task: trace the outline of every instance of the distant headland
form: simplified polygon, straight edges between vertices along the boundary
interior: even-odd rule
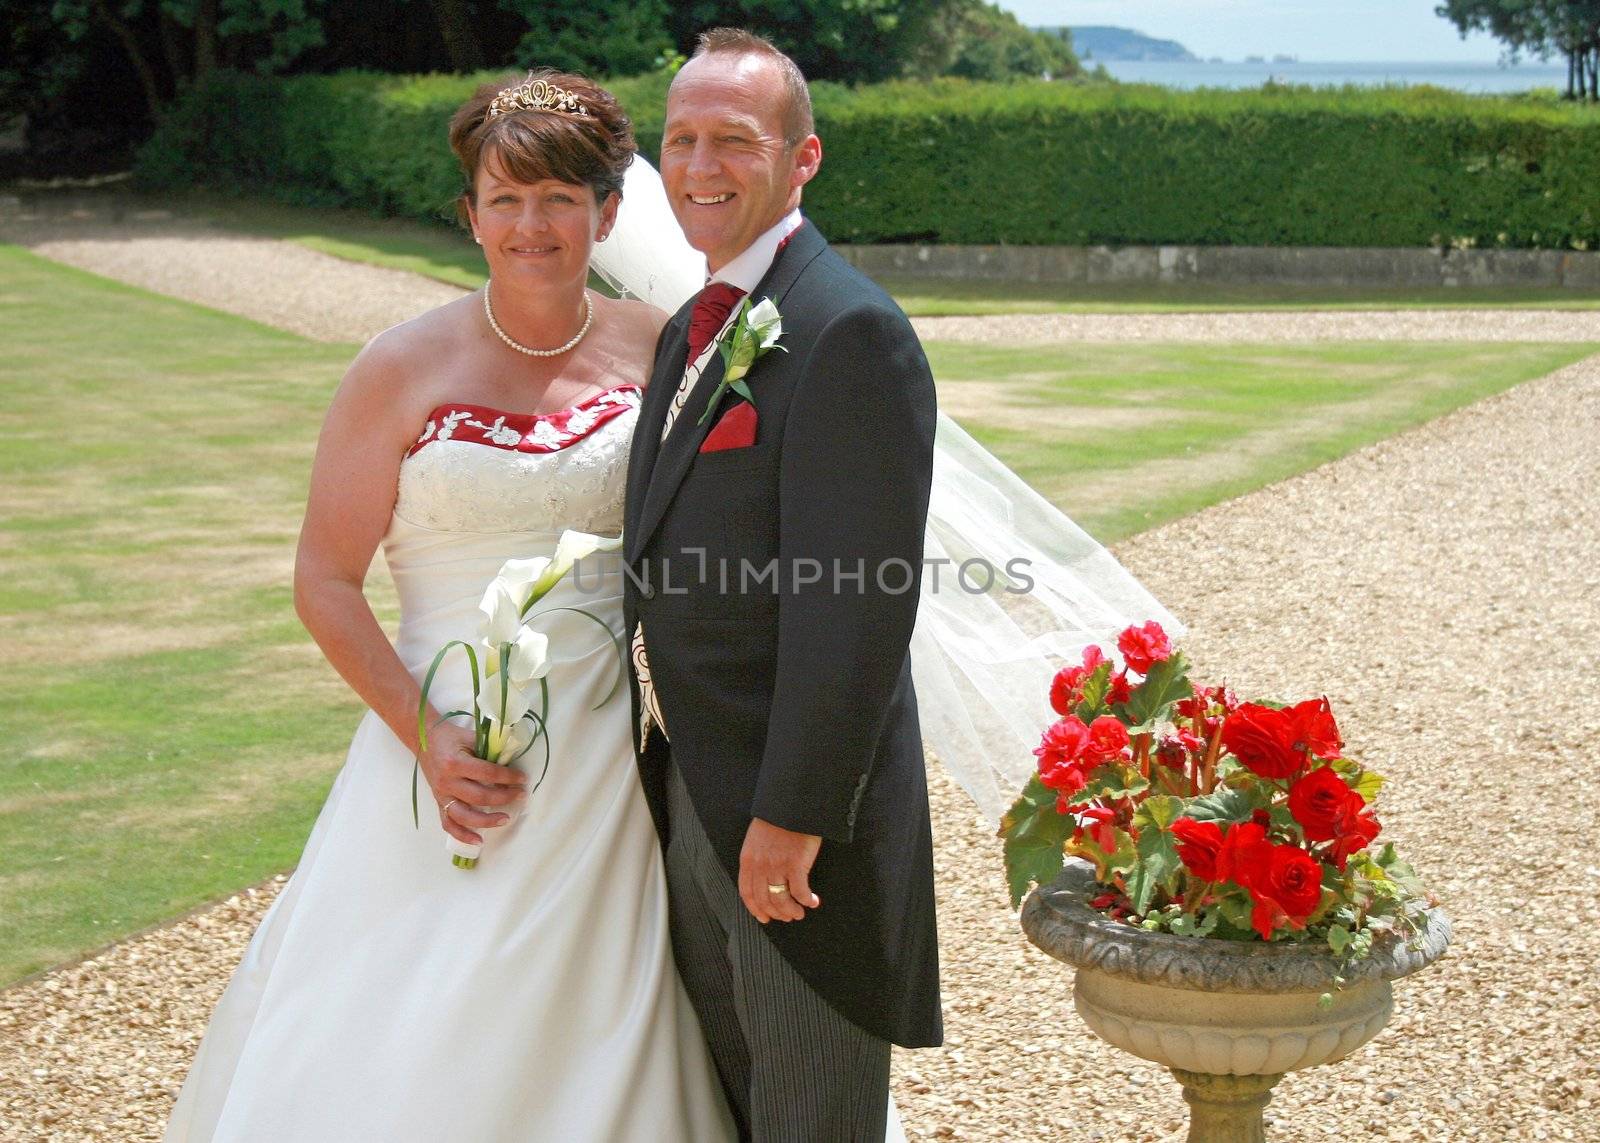
[[[1199,58],[1177,41],[1156,39],[1134,30],[1107,26],[1068,27],[1074,48],[1080,58],[1090,61],[1135,61],[1198,62]]]

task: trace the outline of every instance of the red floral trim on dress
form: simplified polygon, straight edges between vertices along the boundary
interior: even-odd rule
[[[508,413],[494,408],[462,403],[449,403],[433,409],[417,442],[407,451],[407,458],[434,441],[456,440],[527,453],[550,453],[572,446],[610,420],[640,406],[642,389],[636,385],[625,385],[606,390],[575,405],[551,413],[533,414]]]

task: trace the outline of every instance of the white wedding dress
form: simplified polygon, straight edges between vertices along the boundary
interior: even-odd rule
[[[215,1012],[171,1118],[165,1139],[303,1143],[437,1143],[444,1140],[711,1143],[736,1136],[699,1028],[670,957],[666,892],[657,840],[636,772],[624,689],[595,711],[618,677],[618,651],[589,620],[566,611],[538,623],[551,636],[550,771],[518,820],[490,831],[476,870],[455,868],[424,787],[420,829],[413,826],[410,799],[412,755],[373,713],[365,715],[295,872],[265,917]],[[521,418],[461,404],[440,408],[401,467],[396,508],[382,547],[402,601],[399,655],[418,678],[450,639],[476,639],[481,594],[506,558],[550,554],[563,528],[615,536],[621,530],[628,447],[637,417],[638,389],[622,386],[555,415]],[[621,630],[622,575],[615,555],[587,558],[539,607],[581,606]],[[465,705],[470,691],[463,658],[442,668],[433,693],[441,711]],[[543,750],[522,762],[537,777]]]

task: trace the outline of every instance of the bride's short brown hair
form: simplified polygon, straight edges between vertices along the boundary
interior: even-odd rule
[[[600,204],[612,193],[621,193],[624,173],[637,149],[631,123],[612,94],[585,77],[546,68],[481,86],[455,113],[449,127],[449,143],[461,166],[465,185],[457,204],[458,216],[465,222],[465,207],[475,194],[476,177],[487,154],[492,151],[505,174],[519,182],[531,183],[546,179],[589,186]],[[535,110],[522,108],[491,116],[488,109],[502,91],[539,80],[570,93],[582,105],[583,113],[557,109]]]

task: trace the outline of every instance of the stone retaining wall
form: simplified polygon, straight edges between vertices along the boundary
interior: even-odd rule
[[[1192,282],[1377,287],[1536,286],[1600,289],[1600,253],[1579,251],[1383,248],[1201,247],[1193,246],[1117,247],[873,245],[837,247],[850,262],[869,275],[964,280],[1011,280],[1083,284]]]

